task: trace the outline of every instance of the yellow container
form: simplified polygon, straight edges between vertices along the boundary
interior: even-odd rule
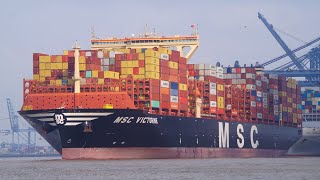
[[[45,64],[47,63],[39,63],[39,69],[42,70],[46,69],[46,68]]]
[[[290,107],[288,107],[288,112],[291,113],[292,112],[292,108]]]
[[[148,57],[153,57],[160,58],[160,53],[158,51],[154,51],[151,49],[147,49],[145,52],[145,56]]]
[[[144,76],[145,72],[145,68],[139,68],[139,74],[142,75],[143,74]]]
[[[164,48],[160,47],[158,48],[158,52],[160,52],[162,54],[168,54],[169,49],[168,48]]]
[[[92,72],[92,76],[93,78],[97,78],[98,76],[98,72],[100,71],[94,70]]]
[[[160,66],[156,65],[152,65],[149,64],[145,65],[145,71],[149,71],[160,72]]]
[[[51,63],[45,63],[45,69],[50,70],[51,70]]]
[[[57,70],[57,65],[56,64],[58,63],[51,63],[51,69],[55,70],[56,68]]]
[[[174,69],[178,69],[178,63],[176,62],[169,61],[169,67]]]
[[[56,63],[57,70],[58,69],[62,69],[62,63]]]
[[[56,80],[50,80],[50,85],[56,85]]]
[[[144,60],[145,58],[145,54],[143,53],[139,53],[138,56],[138,60]]]
[[[98,84],[104,84],[104,79],[99,78],[98,80]]]
[[[217,90],[220,91],[224,91],[224,86],[220,84],[217,85]]]
[[[160,73],[156,72],[146,72],[145,77],[146,78],[159,79],[160,79]]]
[[[142,51],[142,49],[141,48],[137,48],[136,51],[136,53],[141,53]]]
[[[45,77],[45,70],[39,70],[39,73],[40,77]]]
[[[68,50],[64,50],[63,53],[63,55],[68,55]]]
[[[218,96],[217,99],[218,99],[218,103],[224,103],[224,97]]]
[[[121,67],[123,68],[124,67],[128,67],[128,61],[121,61]]]
[[[113,104],[105,104],[103,107],[103,109],[113,109]]]
[[[62,62],[62,69],[65,69],[63,70],[68,69],[68,63],[64,62],[63,64]]]
[[[56,56],[56,62],[62,62],[62,56]]]
[[[50,77],[51,75],[51,70],[45,70],[45,77]]]
[[[127,68],[123,67],[121,69],[121,75],[126,75],[127,73]]]
[[[109,71],[104,71],[104,78],[119,79],[119,72]]]
[[[133,65],[132,61],[127,61],[127,67],[129,68],[133,67]]]
[[[144,79],[145,77],[145,75],[144,74],[140,74],[138,75],[134,75],[133,78],[136,79]]]
[[[132,60],[132,67],[139,67],[139,61],[138,60],[134,60],[133,62]]]
[[[68,76],[68,70],[63,70],[63,76],[66,77]]]
[[[79,70],[81,71],[85,71],[86,69],[86,64],[79,64]]]
[[[187,89],[187,85],[185,84],[181,84],[180,82],[179,86],[179,90],[182,90],[186,91]]]
[[[40,75],[38,74],[34,74],[33,76],[33,80],[40,80]]]
[[[45,77],[40,77],[40,81],[42,82],[45,81]]]
[[[150,57],[146,57],[145,60],[145,64],[148,64],[159,65],[159,61],[160,62],[158,58]]]
[[[219,108],[223,109],[224,107],[224,103],[222,102],[219,103],[218,101],[218,108]]]
[[[55,84],[55,85],[60,86],[62,85],[62,80],[54,80],[56,81]]]
[[[79,63],[81,64],[85,64],[86,63],[85,58],[85,56],[80,56],[79,59]]]
[[[39,62],[42,63],[47,63],[51,62],[51,60],[50,56],[39,56]]]
[[[131,67],[126,68],[127,70],[127,74],[131,74],[132,76],[133,72],[133,68]]]

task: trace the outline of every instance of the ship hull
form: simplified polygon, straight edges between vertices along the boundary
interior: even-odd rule
[[[155,115],[144,112],[140,110],[103,110],[99,109],[93,110],[80,110],[73,110],[23,111],[19,112],[49,143],[55,145],[56,150],[61,153],[63,159],[123,159],[146,158],[203,158],[226,157],[277,157],[286,154],[287,150],[302,136],[297,128],[263,124],[252,122],[248,123],[241,122],[227,121],[216,119],[204,119],[162,115]]]

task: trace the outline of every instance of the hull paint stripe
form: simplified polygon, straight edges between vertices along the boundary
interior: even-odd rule
[[[81,124],[81,122],[68,122],[64,125],[67,126],[75,126]]]
[[[49,123],[49,125],[54,126],[58,126],[54,123]]]
[[[54,121],[53,118],[38,118],[39,121],[43,121],[47,122]]]
[[[66,116],[107,116],[112,114],[114,113],[100,113],[88,112],[86,113],[62,113]]]
[[[89,121],[97,119],[99,117],[67,117],[67,121]]]
[[[37,114],[32,114],[26,115],[29,117],[41,117],[52,116],[55,114],[53,113],[41,113]]]

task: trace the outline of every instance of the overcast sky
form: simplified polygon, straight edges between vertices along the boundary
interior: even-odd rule
[[[1,78],[0,97],[0,129],[9,129],[9,121],[4,119],[8,116],[5,98],[11,98],[16,110],[20,109],[22,102],[22,78],[32,78],[32,53],[39,52],[53,54],[61,54],[64,49],[69,49],[77,39],[84,50],[90,48],[90,27],[94,25],[97,37],[124,36],[129,36],[133,33],[138,34],[142,32],[145,24],[156,28],[157,33],[163,35],[187,35],[191,34],[190,24],[199,24],[200,46],[189,63],[215,63],[219,60],[225,65],[232,65],[236,59],[242,64],[251,64],[257,61],[262,62],[282,55],[284,52],[257,16],[258,11],[262,13],[270,23],[283,32],[293,35],[303,41],[296,40],[283,33],[279,33],[289,47],[293,49],[319,36],[320,25],[319,21],[320,15],[320,1],[314,0],[288,0],[282,1],[276,0],[256,1],[223,1],[205,0],[201,1],[187,0],[159,0],[155,1],[140,0],[128,1],[122,0],[112,1],[94,0],[86,1],[78,0],[58,1],[34,0],[27,1],[1,0],[0,5],[0,59],[1,65],[0,74]]]

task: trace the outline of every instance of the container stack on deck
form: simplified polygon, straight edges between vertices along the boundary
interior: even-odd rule
[[[303,87],[301,91],[302,103],[301,110],[302,108],[302,114],[314,114],[310,116],[309,115],[308,120],[315,120],[320,117],[320,87]],[[299,116],[299,113],[298,114]]]
[[[225,119],[249,122],[253,121],[262,123],[295,126],[301,123],[301,108],[306,107],[320,106],[312,104],[305,100],[305,104],[301,105],[300,91],[295,80],[291,79],[287,80],[282,76],[263,74],[252,67],[230,67],[224,68],[208,64],[188,64],[185,58],[181,57],[180,52],[164,48],[143,49],[85,50],[80,51],[79,65],[81,80],[81,85],[100,86],[107,85],[113,82],[117,82],[122,85],[112,90],[117,91],[126,91],[129,95],[136,108],[145,110],[151,113],[186,116],[194,117],[196,113],[196,101],[197,97],[201,98],[201,118],[212,118],[216,117]],[[33,57],[33,77],[42,86],[68,86],[72,87],[74,70],[74,51],[65,51],[63,55],[52,56],[36,53]],[[307,90],[305,98],[310,98]],[[107,106],[99,107],[92,106],[92,108],[103,108]]]

